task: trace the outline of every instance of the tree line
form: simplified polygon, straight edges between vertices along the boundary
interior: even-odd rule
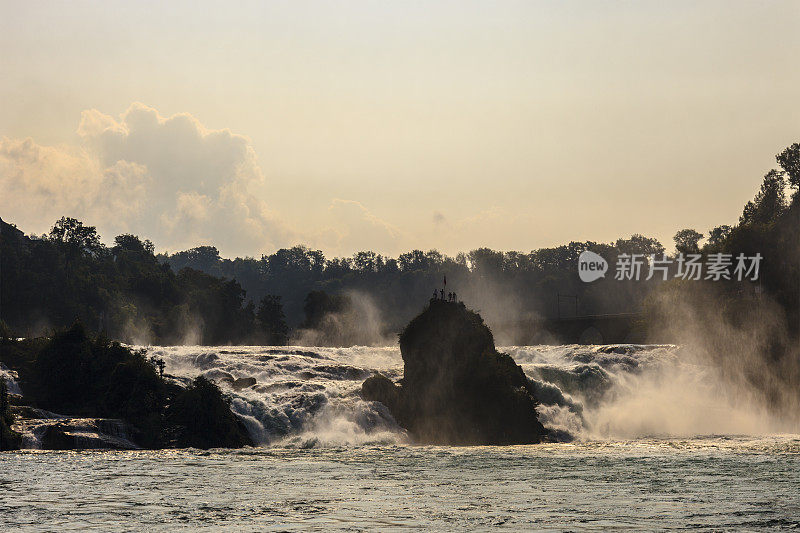
[[[299,245],[259,257],[222,258],[214,246],[202,246],[172,254],[156,254],[152,243],[130,234],[117,235],[112,246],[104,246],[95,228],[64,216],[46,236],[26,236],[15,227],[1,221],[0,319],[16,333],[29,335],[81,321],[88,328],[127,342],[228,344],[233,343],[285,344],[295,331],[318,326],[324,315],[343,311],[357,298],[369,298],[388,334],[399,331],[442,282],[444,275],[463,301],[479,310],[496,330],[521,319],[572,314],[598,314],[642,311],[662,281],[615,281],[612,275],[591,284],[582,283],[576,274],[577,256],[586,248],[601,254],[612,266],[621,254],[664,255],[668,251],[658,240],[638,234],[609,243],[581,242],[523,252],[502,252],[483,247],[451,257],[436,250],[412,250],[395,258],[364,250],[347,257],[326,258],[323,252]],[[779,168],[768,171],[754,199],[745,205],[738,224],[712,227],[706,235],[692,228],[682,229],[675,236],[675,250],[680,253],[745,252],[765,255],[762,286],[781,303],[790,319],[797,315],[797,245],[798,177],[800,173],[800,144],[795,143],[776,156]],[[578,305],[560,308],[562,295],[573,296]],[[526,342],[512,333],[508,341]]]

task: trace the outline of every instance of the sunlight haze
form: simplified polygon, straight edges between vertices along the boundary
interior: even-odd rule
[[[735,223],[779,151],[796,139],[800,121],[799,94],[800,4],[793,2],[554,3],[550,2],[348,2],[138,3],[104,2],[0,2],[0,166],[0,216],[27,232],[44,233],[64,214],[97,226],[105,242],[126,231],[151,239],[159,250],[175,251],[202,244],[215,244],[224,256],[258,255],[302,242],[329,255],[349,255],[362,248],[393,255],[415,248],[435,248],[449,254],[481,247],[526,251],[580,239],[607,242],[639,233],[657,238],[670,250],[675,231],[690,226],[705,234],[715,225]]]

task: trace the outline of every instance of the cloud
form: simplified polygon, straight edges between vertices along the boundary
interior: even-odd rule
[[[146,189],[150,179],[145,166],[129,161],[118,161],[106,167],[100,166],[97,161],[80,148],[39,146],[32,139],[16,140],[1,138],[0,143],[0,188],[4,192],[0,197],[0,209],[4,216],[24,229],[35,228],[43,232],[42,219],[46,217],[50,224],[63,215],[85,218],[92,221],[108,220],[113,229],[121,229],[119,221],[135,217],[144,205]]]
[[[0,139],[0,208],[4,216],[24,229],[33,228],[43,231],[43,220],[50,224],[62,215],[73,216],[97,227],[106,240],[128,230],[151,239],[160,247],[174,250],[209,243],[216,244],[225,255],[252,254],[286,244],[294,236],[263,201],[250,192],[250,188],[263,182],[264,177],[249,139],[226,130],[209,130],[188,113],[164,118],[153,108],[136,102],[117,119],[93,109],[83,112],[78,130],[80,146],[41,146],[31,140]]]
[[[407,235],[395,226],[379,218],[366,207],[358,201],[341,199],[334,199],[328,209],[328,217],[331,225],[317,235],[315,241],[325,248],[343,254],[348,255],[356,250],[387,250],[394,253],[407,243]]]

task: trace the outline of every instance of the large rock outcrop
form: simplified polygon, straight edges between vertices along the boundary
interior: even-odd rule
[[[547,432],[538,420],[533,387],[521,369],[510,356],[497,352],[491,332],[477,313],[469,310],[461,303],[432,300],[425,310],[408,324],[400,336],[400,345],[404,366],[404,376],[399,386],[380,374],[369,378],[361,386],[364,399],[382,402],[392,413],[399,424],[407,429],[416,442],[435,444],[481,445],[523,444],[540,442]]]

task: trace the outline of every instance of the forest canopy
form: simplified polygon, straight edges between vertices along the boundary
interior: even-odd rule
[[[1,221],[0,246],[2,265],[0,319],[18,335],[32,336],[79,321],[92,331],[103,332],[117,340],[134,343],[275,344],[289,343],[298,331],[319,326],[326,314],[344,312],[358,304],[379,317],[380,329],[388,338],[394,335],[442,283],[444,276],[459,298],[478,308],[504,341],[527,342],[525,338],[503,337],[504,324],[536,317],[639,312],[661,281],[617,281],[610,276],[591,284],[581,283],[575,270],[579,253],[588,249],[600,254],[613,265],[621,254],[661,255],[679,253],[745,252],[765,254],[763,284],[787,311],[789,322],[797,315],[798,211],[800,176],[800,144],[794,143],[776,156],[778,168],[767,171],[753,200],[746,203],[737,224],[700,229],[684,228],[676,232],[673,253],[657,240],[638,234],[609,243],[579,242],[522,252],[480,248],[451,257],[436,250],[413,250],[392,258],[367,250],[346,257],[326,258],[321,251],[299,245],[256,258],[223,258],[214,246],[202,246],[172,254],[156,254],[153,243],[131,234],[116,235],[112,246],[105,246],[95,228],[73,218],[61,217],[47,235],[27,236],[14,226]],[[573,297],[575,304],[562,307],[561,295]]]

